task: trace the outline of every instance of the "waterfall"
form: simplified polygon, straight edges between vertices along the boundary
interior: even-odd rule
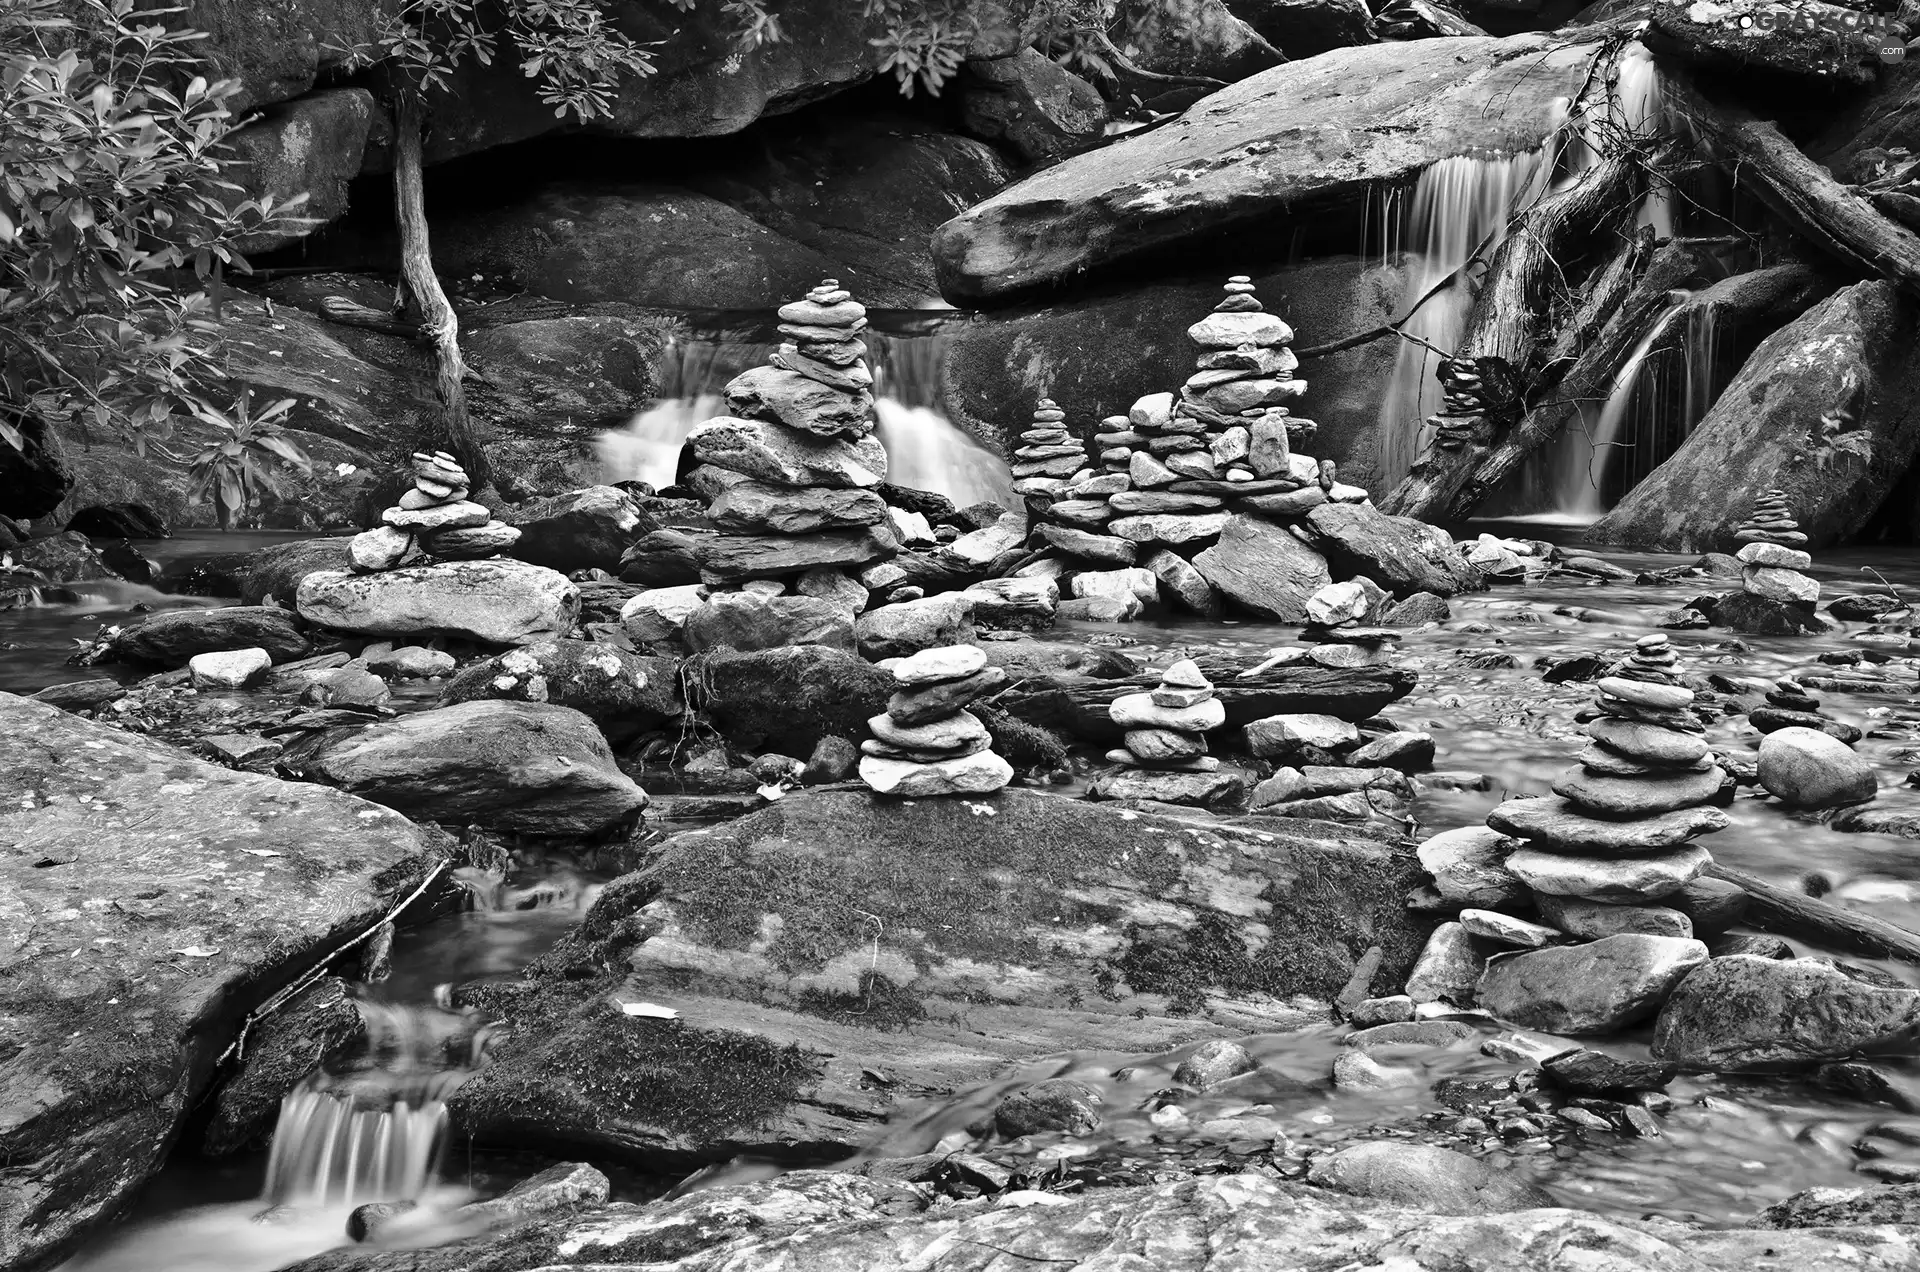
[[[869,328],[862,337],[869,347],[874,383],[877,436],[889,454],[889,480],[898,485],[945,494],[963,507],[986,499],[1013,507],[1017,502],[1005,461],[953,424],[939,409],[941,372],[951,341],[942,324],[922,321],[900,334]],[[667,374],[661,397],[634,415],[624,428],[603,434],[596,444],[605,480],[642,480],[661,488],[674,482],[680,451],[687,436],[704,420],[727,413],[721,391],[728,380],[746,369],[765,363],[775,348],[763,330],[689,328],[675,335],[667,352]]]
[[[1657,351],[1656,344],[1693,293],[1679,289],[1670,294],[1668,306],[1655,318],[1617,372],[1595,422],[1586,407],[1581,412],[1587,436],[1570,431],[1561,439],[1556,466],[1555,501],[1559,512],[1572,519],[1591,521],[1605,512],[1605,482],[1611,464],[1634,415],[1646,365]],[[1651,451],[1661,438],[1661,403],[1657,394],[1645,426],[1635,429],[1627,446],[1632,452]],[[1684,346],[1688,388],[1687,400],[1690,411],[1696,376],[1691,338]],[[1681,420],[1681,429],[1689,429],[1698,417]],[[1699,378],[1712,374],[1709,362]]]
[[[1483,240],[1499,243],[1511,214],[1541,192],[1550,168],[1545,148],[1522,155],[1491,158],[1457,157],[1440,160],[1423,170],[1405,207],[1399,245],[1415,254],[1403,294],[1402,313],[1462,266]],[[1441,389],[1433,374],[1439,356],[1413,341],[1402,339],[1378,417],[1380,488],[1389,491],[1403,479],[1430,437],[1425,421],[1441,406]],[[1459,347],[1474,295],[1463,277],[1415,311],[1402,330],[1443,351]]]

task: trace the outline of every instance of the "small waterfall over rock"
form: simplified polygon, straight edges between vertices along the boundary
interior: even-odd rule
[[[1633,451],[1637,438],[1628,435],[1623,442],[1643,381],[1642,373],[1656,347],[1692,293],[1682,290],[1672,293],[1667,308],[1653,321],[1614,377],[1608,396],[1597,412],[1582,407],[1584,432],[1564,435],[1557,451],[1555,493],[1556,510],[1572,519],[1595,520],[1605,511],[1605,480],[1619,450]]]
[[[1449,157],[1430,166],[1418,177],[1400,224],[1398,246],[1415,254],[1403,293],[1402,314],[1458,270],[1484,241],[1494,247],[1504,236],[1509,216],[1543,190],[1550,168],[1544,149],[1513,157]],[[1402,339],[1378,417],[1381,490],[1390,490],[1401,481],[1430,438],[1425,420],[1441,406],[1442,390],[1433,373],[1441,356],[1418,342],[1451,352],[1462,340],[1474,293],[1463,275],[1417,309],[1402,330],[1413,339]]]
[[[897,485],[943,493],[962,506],[989,499],[1011,507],[1016,502],[1006,461],[955,426],[939,408],[941,371],[951,340],[945,323],[916,315],[903,331],[883,331],[874,326],[862,333],[873,372],[877,434],[890,459],[889,480]],[[727,412],[721,390],[734,375],[764,363],[776,347],[765,315],[754,314],[748,324],[690,325],[675,336],[667,352],[668,373],[659,399],[636,414],[623,429],[603,434],[597,444],[607,480],[642,480],[660,488],[673,483],[681,446],[697,424]]]

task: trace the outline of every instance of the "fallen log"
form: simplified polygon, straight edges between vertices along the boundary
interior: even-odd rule
[[[1413,690],[1418,676],[1411,669],[1386,666],[1337,669],[1290,663],[1242,678],[1210,666],[1205,669],[1226,712],[1225,729],[1240,729],[1250,722],[1274,715],[1300,713],[1330,714],[1352,722],[1368,719]],[[1017,718],[1089,742],[1117,744],[1124,731],[1110,720],[1109,709],[1116,698],[1152,691],[1160,682],[1157,674],[1106,680],[1074,675],[1021,680],[995,697],[992,705]]]
[[[1864,957],[1884,957],[1920,964],[1920,935],[1860,912],[1846,909],[1770,883],[1750,873],[1715,862],[1705,874],[1740,887],[1750,898],[1743,922],[1759,930]]]
[[[1616,238],[1645,192],[1645,161],[1636,151],[1620,150],[1585,171],[1564,189],[1545,195],[1524,212],[1492,256],[1485,281],[1475,299],[1456,359],[1498,358],[1509,364],[1524,382],[1537,363],[1544,332],[1569,270],[1591,255],[1594,244]],[[1381,502],[1383,512],[1435,521],[1451,507],[1459,489],[1496,441],[1496,422],[1482,416],[1468,425],[1466,441],[1451,443],[1437,438],[1402,483]]]
[[[1462,488],[1448,513],[1463,520],[1505,483],[1533,452],[1551,443],[1582,416],[1582,406],[1596,404],[1606,396],[1623,365],[1673,290],[1696,282],[1710,262],[1706,253],[1683,240],[1662,246],[1631,293],[1615,306],[1615,318],[1561,381],[1551,401],[1538,405],[1492,449]],[[1717,322],[1738,324],[1746,337],[1762,339],[1835,291],[1839,281],[1805,264],[1789,264],[1737,275],[1698,291],[1676,311],[1670,327],[1681,332],[1709,312]]]
[[[1834,256],[1867,273],[1886,277],[1914,296],[1920,296],[1920,236],[1883,215],[1868,198],[1841,184],[1822,166],[1810,159],[1772,123],[1739,108],[1715,105],[1678,78],[1668,86],[1672,101],[1689,121],[1695,133],[1735,184],[1749,190],[1794,230]]]

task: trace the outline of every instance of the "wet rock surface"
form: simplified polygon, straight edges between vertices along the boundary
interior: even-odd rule
[[[0,775],[7,849],[0,857],[0,1013],[10,1019],[5,1084],[12,1113],[1,1135],[6,1223],[0,1227],[0,1258],[10,1266],[44,1263],[125,1204],[161,1162],[241,1014],[382,917],[443,859],[445,836],[348,794],[218,767],[168,746],[0,694]]]

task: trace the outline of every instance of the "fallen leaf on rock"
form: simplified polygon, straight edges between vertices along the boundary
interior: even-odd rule
[[[680,1014],[678,1010],[654,1003],[624,1001],[619,1004],[624,1015],[631,1016],[664,1019],[678,1019]]]
[[[190,946],[169,951],[190,958],[210,958],[218,955],[221,951],[217,949],[197,946]]]

